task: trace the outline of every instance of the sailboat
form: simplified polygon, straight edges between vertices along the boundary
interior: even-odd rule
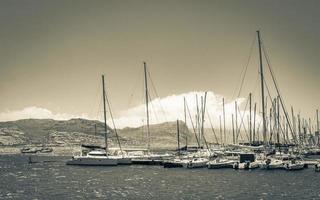
[[[119,164],[131,164],[131,158],[129,158],[123,155],[115,156],[117,155],[110,155],[109,151],[108,150],[108,137],[107,133],[106,112],[106,97],[104,79],[104,75],[102,75],[103,96],[104,114],[104,129],[105,145],[105,149],[103,149],[93,150],[86,154],[87,155],[82,155],[82,150],[80,156],[73,156],[71,160],[67,161],[66,165],[82,165],[87,166],[85,165],[100,166],[115,166]]]
[[[147,67],[146,62],[143,62],[144,68],[144,72],[145,96],[145,103],[146,109],[147,127],[147,153],[142,156],[136,160],[162,160],[168,158],[172,158],[172,154],[167,153],[165,154],[156,154],[151,152],[150,137],[150,125],[149,120],[150,122],[149,115],[149,98],[150,96],[148,88],[147,69]]]
[[[177,120],[177,140],[178,144],[177,148],[178,152],[178,156],[173,159],[170,159],[163,162],[163,167],[166,168],[178,168],[182,167],[188,163],[189,161],[189,159],[181,157],[180,138],[179,124],[179,120]]]

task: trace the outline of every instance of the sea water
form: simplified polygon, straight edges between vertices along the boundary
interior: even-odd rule
[[[66,166],[64,161],[48,162],[28,163],[28,158],[24,156],[14,155],[0,156],[0,199],[50,199],[54,200],[59,199],[161,199],[165,200],[184,199],[320,199],[320,173],[314,172],[313,168],[297,171],[276,170],[272,171],[257,169],[251,171],[247,171],[228,169],[185,169],[181,168],[171,169],[167,169],[160,166],[146,166],[138,165],[109,167],[79,166]]]

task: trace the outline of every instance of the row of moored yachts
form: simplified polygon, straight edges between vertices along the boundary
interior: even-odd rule
[[[308,167],[309,164],[313,164],[315,167],[315,171],[320,171],[320,161],[306,161],[303,159],[301,157],[287,154],[276,154],[269,156],[264,156],[263,154],[247,153],[240,153],[236,156],[226,156],[222,155],[216,156],[212,158],[208,157],[196,157],[180,156],[170,160],[164,161],[163,165],[167,168],[174,168],[178,167],[189,168],[202,168],[215,169],[228,168],[249,170],[250,169],[257,169],[257,168],[269,170],[281,169],[290,170],[301,170]]]
[[[112,166],[126,164],[147,164],[154,163],[161,164],[166,168],[186,168],[190,169],[195,168],[199,168],[218,169],[225,168],[242,169],[247,170],[261,168],[259,169],[274,170],[278,169],[293,170],[301,170],[308,167],[308,165],[315,165],[315,171],[320,172],[320,160],[314,160],[312,161],[303,159],[301,156],[293,155],[294,154],[277,153],[267,156],[263,153],[257,153],[232,151],[228,151],[214,154],[207,150],[203,149],[195,152],[190,152],[180,153],[175,156],[171,154],[152,154],[148,153],[144,154],[142,153],[138,154],[133,152],[127,153],[123,151],[120,153],[111,155],[107,155],[104,150],[98,150],[90,151],[87,155],[76,156],[67,162],[68,165],[91,165]]]

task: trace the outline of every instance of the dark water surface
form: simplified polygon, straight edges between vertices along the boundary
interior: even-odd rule
[[[211,199],[320,199],[320,173],[315,173],[312,167],[301,171],[290,172],[281,170],[273,171],[266,171],[258,169],[251,171],[237,171],[230,169],[219,169],[215,170],[201,169],[165,169],[160,166],[140,166],[136,165],[111,167],[92,167],[66,166],[64,162],[49,162],[28,164],[26,157],[14,155],[8,156],[0,156],[0,199],[118,199]]]

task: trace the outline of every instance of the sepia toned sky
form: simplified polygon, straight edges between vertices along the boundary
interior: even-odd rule
[[[254,101],[259,102],[258,61],[257,41],[253,42],[259,29],[279,85],[287,107],[294,106],[296,112],[313,119],[320,102],[320,38],[320,1],[316,0],[199,0],[138,0],[132,1],[116,0],[94,1],[30,0],[26,1],[10,0],[1,0],[0,5],[0,115],[1,121],[27,117],[23,112],[27,109],[49,116],[82,117],[95,118],[100,107],[101,74],[105,74],[108,92],[115,117],[121,117],[130,109],[143,103],[143,61],[146,61],[159,98],[176,95],[181,98],[181,94],[198,91],[210,91],[224,98],[230,103],[237,97],[241,73],[251,57],[240,97],[246,98],[250,91],[254,92]],[[272,83],[269,76],[268,80],[271,89]]]

